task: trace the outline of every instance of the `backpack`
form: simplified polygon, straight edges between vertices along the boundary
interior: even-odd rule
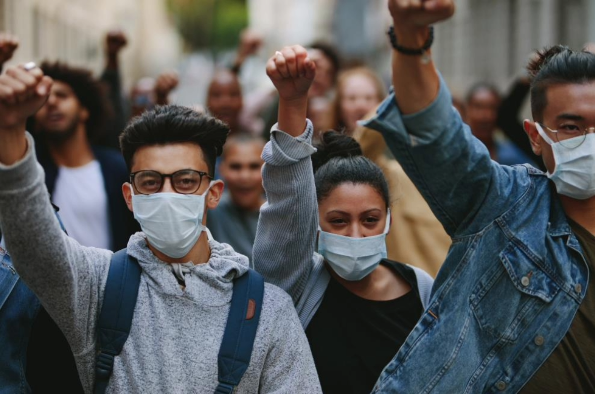
[[[98,322],[97,340],[99,350],[96,358],[94,394],[103,394],[106,390],[113,369],[114,357],[120,354],[129,334],[140,282],[141,268],[136,259],[128,255],[125,248],[113,254],[105,287],[103,302]],[[227,322],[218,356],[218,384],[215,394],[231,394],[240,381],[249,364],[261,312],[264,293],[264,278],[255,271],[250,268],[246,273],[234,280],[233,293]]]

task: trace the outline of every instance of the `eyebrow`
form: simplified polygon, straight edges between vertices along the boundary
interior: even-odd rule
[[[350,213],[344,211],[338,210],[333,210],[326,213],[326,215],[328,215],[333,213],[337,213],[341,214],[350,215]],[[361,213],[360,215],[363,215],[368,214],[375,211],[380,212],[382,212],[382,210],[377,208],[373,208],[371,209],[370,209]]]
[[[562,113],[556,117],[556,119],[561,120],[569,120],[580,121],[584,121],[585,119],[584,117],[579,115],[567,113]]]

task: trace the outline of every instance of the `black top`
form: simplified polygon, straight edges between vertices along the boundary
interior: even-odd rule
[[[411,268],[399,263],[384,260],[380,263],[391,268],[408,282],[412,288],[410,292],[396,299],[387,301],[372,301],[361,298],[349,291],[333,278],[331,278],[320,306],[306,330],[321,384],[324,393],[370,393],[383,369],[395,355],[421,316],[423,309],[418,289],[415,273]]]

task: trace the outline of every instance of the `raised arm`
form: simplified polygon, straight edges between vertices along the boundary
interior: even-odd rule
[[[22,67],[11,67],[0,78],[0,222],[7,248],[10,252],[15,267],[21,277],[40,299],[43,305],[65,334],[75,354],[90,349],[94,339],[92,326],[97,311],[100,285],[98,281],[103,277],[101,270],[106,273],[111,253],[92,248],[83,248],[64,234],[51,206],[41,167],[36,161],[32,137],[25,132],[25,120],[43,105],[49,93],[52,81],[37,67],[29,71]]]
[[[304,48],[297,46],[285,48],[273,56],[267,64],[267,73],[277,89],[280,97],[278,127],[274,126],[270,140],[263,152],[264,165],[263,172],[263,183],[268,201],[261,208],[253,255],[255,269],[263,274],[266,280],[282,288],[292,296],[293,301],[297,302],[302,293],[312,269],[315,242],[318,225],[318,214],[312,167],[310,157],[314,150],[311,145],[312,127],[306,118],[307,100],[307,93],[315,73],[314,63],[310,61]]]
[[[528,182],[525,169],[502,167],[491,161],[488,151],[471,133],[452,106],[452,101],[446,85],[439,76],[431,57],[431,50],[422,55],[405,54],[401,51],[393,50],[393,79],[394,91],[379,108],[377,116],[366,123],[366,126],[382,132],[389,147],[450,235],[461,236],[479,231],[511,206],[525,188],[518,184],[519,180]],[[389,0],[389,9],[394,22],[396,40],[399,46],[410,49],[422,49],[430,36],[430,25],[448,18],[454,13],[454,0]],[[516,187],[511,187],[517,181]]]

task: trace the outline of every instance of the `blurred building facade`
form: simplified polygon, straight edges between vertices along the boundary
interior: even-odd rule
[[[586,43],[595,40],[595,1],[591,0],[456,0],[457,12],[452,20],[436,26],[436,41],[434,45],[434,56],[439,68],[453,90],[462,95],[474,82],[487,80],[503,88],[507,86],[513,78],[524,75],[524,68],[533,52],[546,46],[557,44],[563,44],[577,50],[583,48]]]
[[[531,53],[545,45],[564,44],[576,49],[581,49],[586,42],[595,40],[595,0],[456,0],[457,11],[453,19],[436,26],[436,38],[433,47],[434,59],[453,91],[462,93],[474,83],[481,80],[487,80],[503,88],[515,77],[520,75]],[[390,72],[390,49],[385,32],[391,21],[385,0],[330,0],[326,1],[304,0],[297,2],[293,0],[248,0],[251,12],[250,19],[251,26],[262,33],[267,39],[266,56],[282,45],[298,43],[305,44],[316,39],[324,39],[335,44],[340,50],[347,63],[366,63],[381,73],[388,82]]]
[[[107,31],[115,28],[122,29],[127,35],[129,41],[120,58],[124,81],[129,85],[141,77],[147,75],[153,76],[165,69],[176,67],[181,53],[181,42],[173,26],[167,18],[164,0],[102,0],[98,1],[82,0],[0,0],[0,31],[5,31],[17,35],[20,41],[20,46],[12,62],[39,61],[44,59],[65,61],[71,64],[88,67],[98,73],[104,65],[104,38]]]

